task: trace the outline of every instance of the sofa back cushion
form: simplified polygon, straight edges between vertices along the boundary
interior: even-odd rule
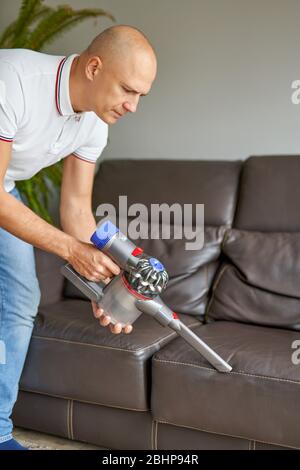
[[[127,196],[127,204],[142,203],[147,207],[149,216],[151,213],[150,208],[151,204],[167,203],[169,206],[175,203],[184,204],[205,204],[205,226],[212,226],[231,225],[236,208],[236,202],[241,165],[241,161],[159,160],[150,160],[113,160],[103,161],[96,176],[93,195],[93,206],[95,210],[99,204],[106,202],[111,203],[118,211],[119,199],[120,194]]]
[[[219,272],[213,288],[213,294],[207,310],[207,319],[237,321],[300,330],[300,233],[289,233],[285,232],[273,233],[268,233],[230,229],[225,235],[222,249],[227,258],[227,262],[222,267]]]
[[[234,220],[234,227],[243,230],[250,230],[268,232],[300,232],[300,219],[299,212],[300,190],[299,178],[300,172],[300,156],[293,156],[284,155],[280,156],[273,156],[251,157],[244,163],[241,176],[240,189],[236,216]]]

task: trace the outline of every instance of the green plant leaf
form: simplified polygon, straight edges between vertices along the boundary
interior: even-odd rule
[[[28,206],[32,210],[47,221],[53,224],[53,220],[49,213],[49,201],[50,193],[61,187],[63,161],[60,161],[50,166],[43,169],[31,178],[29,180],[19,181],[15,182],[17,187],[25,199]]]
[[[58,37],[63,33],[72,28],[77,24],[91,17],[95,17],[104,16],[114,20],[114,17],[110,14],[101,9],[86,9],[74,11],[71,7],[65,6],[59,6],[56,10],[49,13],[47,17],[45,17],[31,33],[27,40],[26,47],[35,50],[41,50],[47,43],[47,45]]]
[[[17,22],[18,21],[14,21],[6,28],[0,37],[0,48],[10,48],[11,46],[10,41],[12,40],[15,30]]]
[[[14,37],[12,44],[12,47],[17,48],[22,47],[26,40],[26,39],[30,33],[29,27],[31,23],[33,17],[41,6],[43,0],[23,0],[20,8],[20,12],[15,26]]]
[[[4,31],[0,37],[0,48],[13,48],[13,45],[16,41],[16,32],[17,20],[11,23]],[[41,6],[37,8],[35,13],[28,19],[27,26],[31,26],[39,20],[50,12],[52,8],[45,6]],[[25,47],[26,40],[27,38],[23,36],[23,43],[21,43],[21,38],[18,39],[19,47]]]
[[[49,213],[47,208],[42,204],[39,198],[36,186],[36,179],[34,176],[32,179],[23,181],[16,181],[16,185],[18,189],[22,194],[23,198],[25,198],[25,201],[30,209],[31,209],[38,215],[53,225],[53,220]],[[33,179],[34,177],[34,181],[32,181]]]
[[[41,171],[53,185],[55,187],[60,187],[62,179],[62,160],[54,165],[53,165],[42,170]]]

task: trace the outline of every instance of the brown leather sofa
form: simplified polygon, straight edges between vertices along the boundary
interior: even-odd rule
[[[158,257],[167,266],[171,280],[163,298],[175,312],[234,368],[230,374],[217,373],[203,358],[172,331],[143,314],[137,321],[131,335],[114,335],[106,328],[101,327],[92,315],[90,303],[64,281],[59,271],[62,260],[37,250],[37,264],[42,293],[42,300],[22,378],[19,396],[14,412],[15,425],[95,444],[110,449],[262,449],[300,448],[299,418],[300,408],[300,366],[292,362],[293,342],[300,339],[300,156],[263,156],[252,157],[245,161],[227,161],[113,160],[103,162],[95,180],[94,207],[103,202],[111,202],[118,208],[118,195],[128,195],[128,205],[140,201],[148,207],[154,203],[205,203],[205,244],[202,250],[184,251],[184,240],[144,240],[139,243],[146,252]]]

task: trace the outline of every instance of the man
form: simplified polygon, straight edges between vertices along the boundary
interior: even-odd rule
[[[156,60],[154,51],[145,36],[135,28],[122,25],[109,28],[96,37],[84,52],[67,57],[53,56],[23,49],[0,50],[0,344],[1,348],[0,365],[0,449],[25,449],[12,438],[12,424],[10,417],[17,396],[19,379],[22,371],[40,298],[34,263],[33,246],[54,253],[67,261],[82,275],[91,280],[107,280],[119,272],[119,267],[88,242],[96,227],[91,208],[91,197],[94,173],[94,163],[107,143],[107,128],[127,113],[136,111],[140,97],[148,93],[156,74]],[[64,157],[60,210],[62,231],[44,221],[23,204],[13,181],[27,179],[42,168],[52,164]],[[110,324],[110,319],[93,303],[93,313],[103,327]],[[122,331],[121,323],[110,327],[112,332],[117,334]],[[130,333],[133,326],[127,325],[122,332]]]

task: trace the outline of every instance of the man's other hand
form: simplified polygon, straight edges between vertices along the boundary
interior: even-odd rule
[[[111,320],[110,317],[104,314],[104,310],[98,307],[97,303],[96,303],[92,301],[92,305],[93,313],[96,319],[98,319],[100,323],[100,325],[105,327],[109,325],[111,332],[115,334],[123,333],[127,334],[131,333],[133,329],[132,325],[126,325],[122,327],[122,323],[116,323],[115,325],[111,324]]]

